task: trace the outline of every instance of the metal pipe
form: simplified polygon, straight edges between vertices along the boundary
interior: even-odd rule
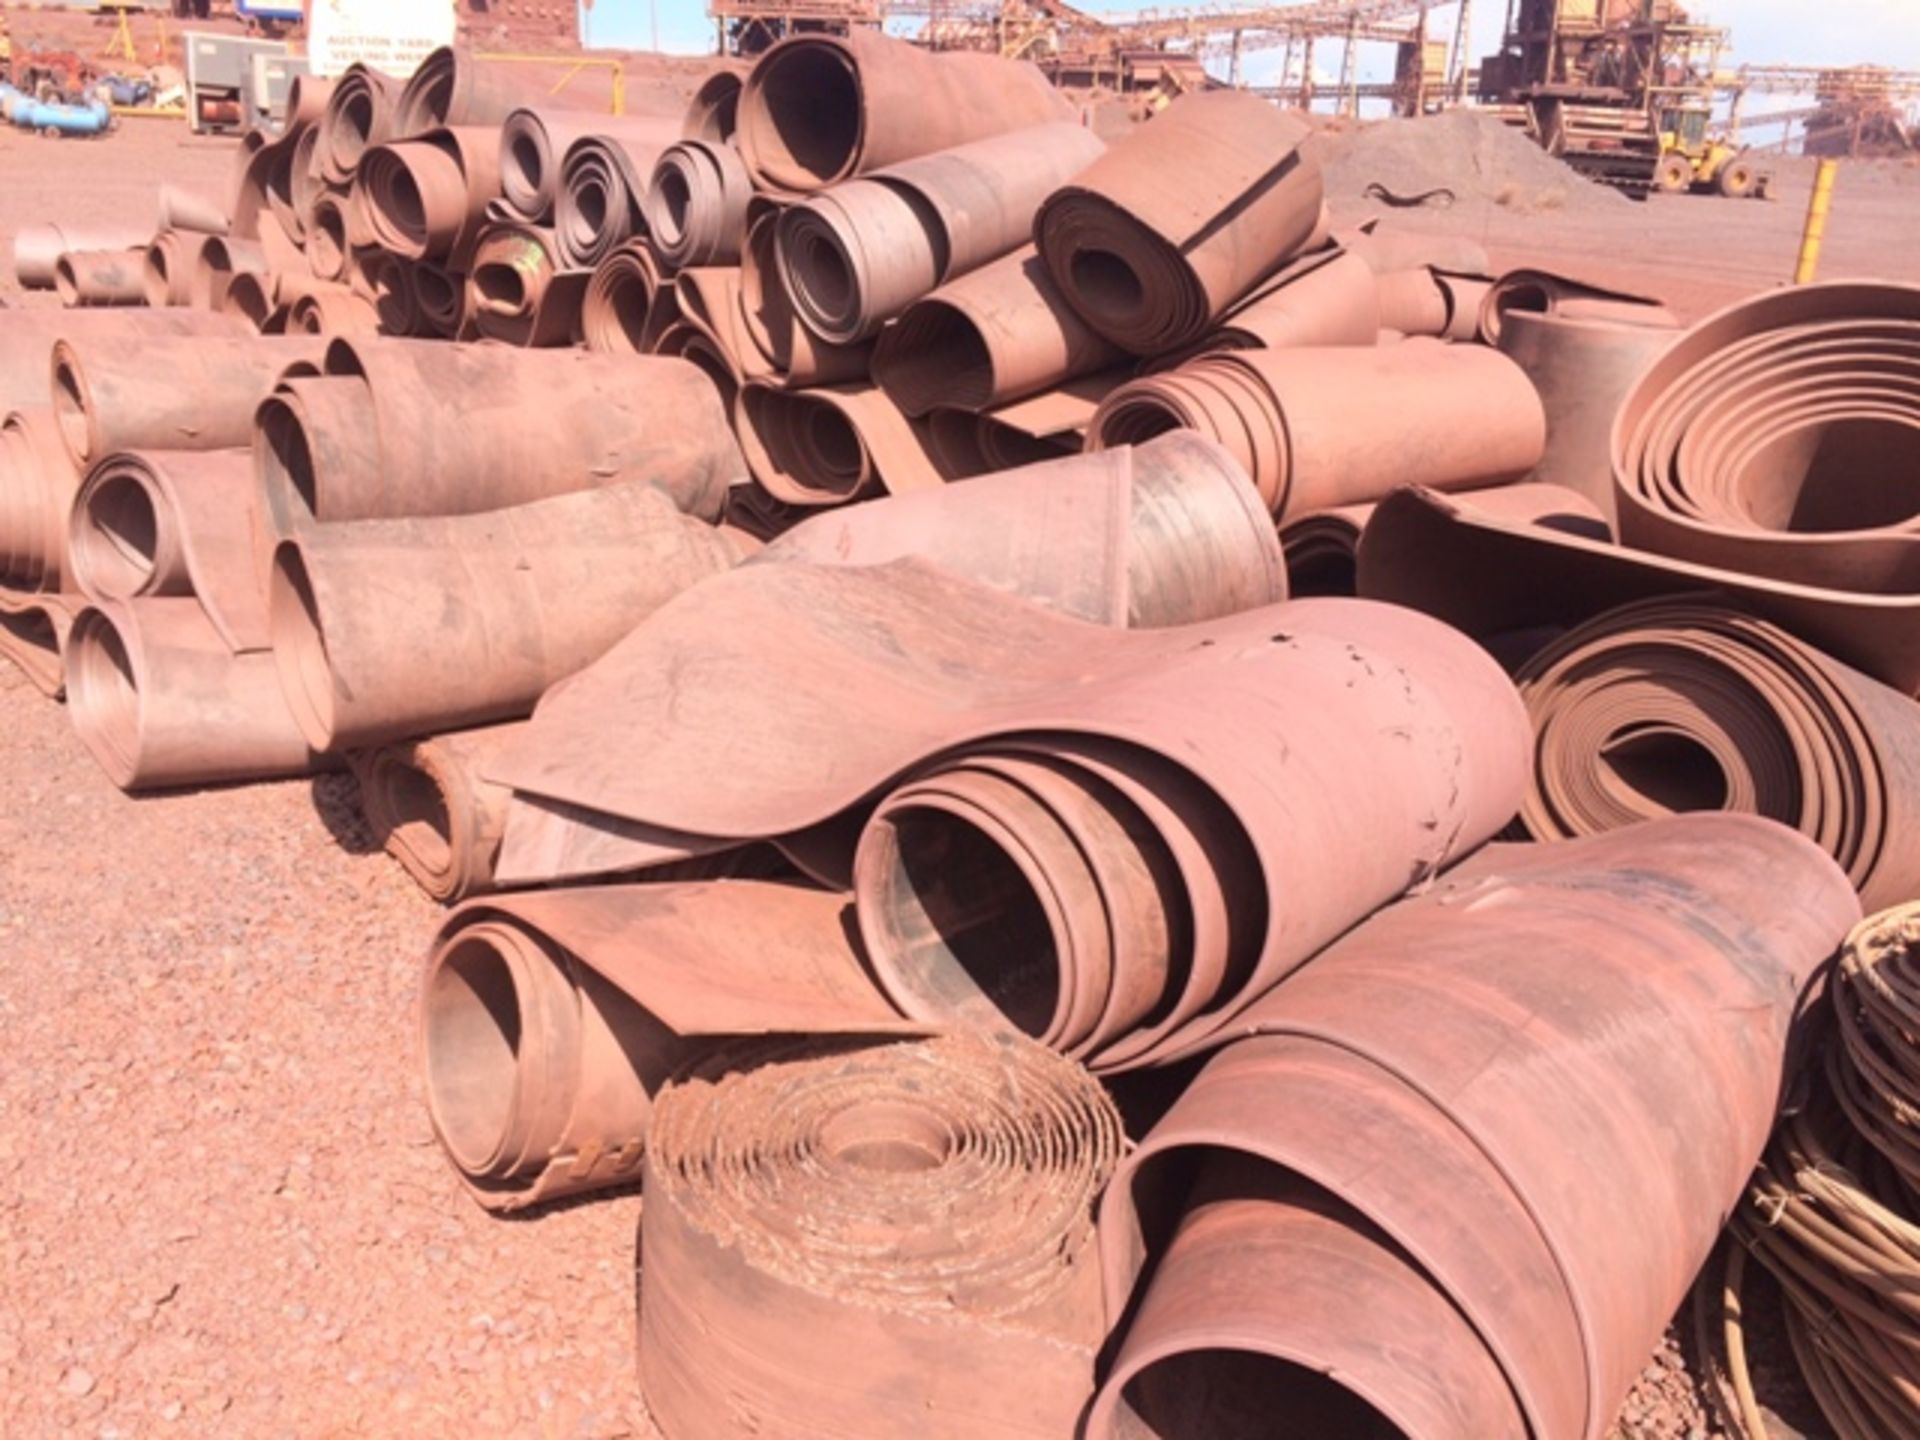
[[[1454,53],[1450,67],[1451,85],[1454,104],[1464,104],[1467,98],[1468,78],[1470,66],[1472,0],[1460,0],[1460,8],[1454,39]]]
[[[1356,73],[1358,12],[1350,13],[1348,29],[1343,49],[1340,112],[1356,118],[1358,112],[1357,77]]]
[[[1837,173],[1837,161],[1822,158],[1818,164],[1794,277],[1794,284],[1801,285],[1811,283],[1815,278],[1831,205],[1831,199]]]
[[[1430,0],[1420,0],[1415,33],[1415,71],[1411,114],[1416,117],[1425,114],[1427,70],[1428,29]]]

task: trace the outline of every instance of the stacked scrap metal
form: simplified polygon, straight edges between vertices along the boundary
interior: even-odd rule
[[[21,275],[109,309],[19,316],[0,340],[0,645],[54,692],[109,775],[128,789],[353,768],[373,830],[449,915],[430,945],[419,1013],[432,1123],[464,1187],[494,1211],[644,1183],[641,1381],[669,1440],[786,1435],[1232,1440],[1274,1430],[1435,1440],[1599,1440],[1766,1146],[1805,994],[1860,912],[1920,896],[1920,583],[1911,574],[1917,290],[1852,283],[1767,295],[1684,331],[1661,303],[1536,268],[1495,276],[1471,243],[1331,227],[1301,121],[1244,92],[1191,94],[1108,146],[1029,65],[859,33],[797,36],[704,85],[683,119],[614,116],[607,95],[444,51],[404,84],[365,67],[296,89],[282,133],[250,139],[227,211],[167,196],[159,235],[21,238]],[[1882,927],[1848,950],[1817,1098],[1779,1134],[1739,1230],[1786,1287],[1795,1349],[1845,1440],[1911,1432],[1909,1122],[1919,1033],[1904,949]]]

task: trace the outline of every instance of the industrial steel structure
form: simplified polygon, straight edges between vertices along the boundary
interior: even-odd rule
[[[722,49],[750,55],[788,33],[843,33],[855,26],[891,26],[934,48],[982,49],[1035,61],[1065,84],[1129,90],[1204,85],[1208,61],[1226,61],[1225,84],[1241,84],[1243,58],[1259,52],[1284,51],[1280,74],[1299,81],[1268,88],[1310,108],[1324,94],[1315,81],[1316,45],[1337,42],[1342,48],[1335,96],[1338,107],[1352,114],[1363,97],[1388,97],[1403,114],[1466,98],[1471,84],[1465,45],[1472,0],[1306,0],[1284,5],[1162,8],[1096,16],[1057,0],[711,0]],[[1382,43],[1396,47],[1393,82],[1363,86],[1358,80],[1360,46]],[[1431,17],[1440,10],[1458,11],[1453,30],[1433,39]]]
[[[1768,148],[1789,148],[1796,123],[1801,126],[1806,154],[1855,158],[1912,154],[1920,150],[1920,127],[1906,108],[1920,100],[1920,70],[1893,70],[1881,66],[1819,67],[1793,65],[1745,65],[1719,80],[1719,88],[1730,94],[1729,129],[1734,141],[1758,128],[1782,125],[1786,132]],[[1814,97],[1814,104],[1749,116],[1745,112],[1745,100],[1749,94],[1781,94]]]
[[[1184,6],[1095,15],[1060,0],[710,0],[722,50],[750,56],[788,34],[883,26],[935,49],[973,49],[1033,60],[1065,87],[1166,95],[1216,84],[1242,85],[1249,56],[1281,50],[1278,78],[1255,88],[1284,102],[1357,114],[1362,99],[1386,100],[1403,116],[1475,99],[1593,177],[1632,190],[1695,188],[1747,194],[1763,177],[1741,158],[1747,133],[1781,126],[1786,133],[1765,149],[1786,149],[1798,131],[1809,153],[1847,155],[1910,153],[1920,140],[1903,104],[1920,98],[1920,73],[1869,66],[1724,65],[1732,40],[1727,30],[1694,17],[1678,0],[1508,0],[1502,46],[1476,66],[1468,53],[1473,0],[1297,0],[1290,4]],[[1362,46],[1393,45],[1391,80],[1360,80]],[[1760,93],[1810,96],[1803,106],[1757,115],[1744,113],[1746,98]],[[1337,81],[1322,82],[1317,61],[1339,44]],[[1713,115],[1725,107],[1725,134],[1713,130]]]
[[[1545,148],[1591,178],[1643,196],[1653,189],[1713,188],[1730,195],[1752,193],[1761,179],[1733,146],[1708,136],[1720,59],[1731,43],[1727,30],[1697,21],[1675,0],[1511,0],[1501,50],[1481,62],[1478,98],[1524,128]]]

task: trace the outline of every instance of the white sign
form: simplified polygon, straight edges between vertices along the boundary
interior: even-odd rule
[[[454,42],[457,20],[455,0],[307,0],[307,49],[312,73],[325,77],[337,76],[356,61],[397,77],[408,77],[432,51]]]

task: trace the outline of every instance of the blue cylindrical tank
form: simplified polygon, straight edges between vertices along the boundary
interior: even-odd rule
[[[97,101],[87,105],[61,105],[35,102],[14,105],[12,120],[17,127],[39,131],[52,130],[71,135],[96,135],[106,130],[112,118],[108,105]]]

